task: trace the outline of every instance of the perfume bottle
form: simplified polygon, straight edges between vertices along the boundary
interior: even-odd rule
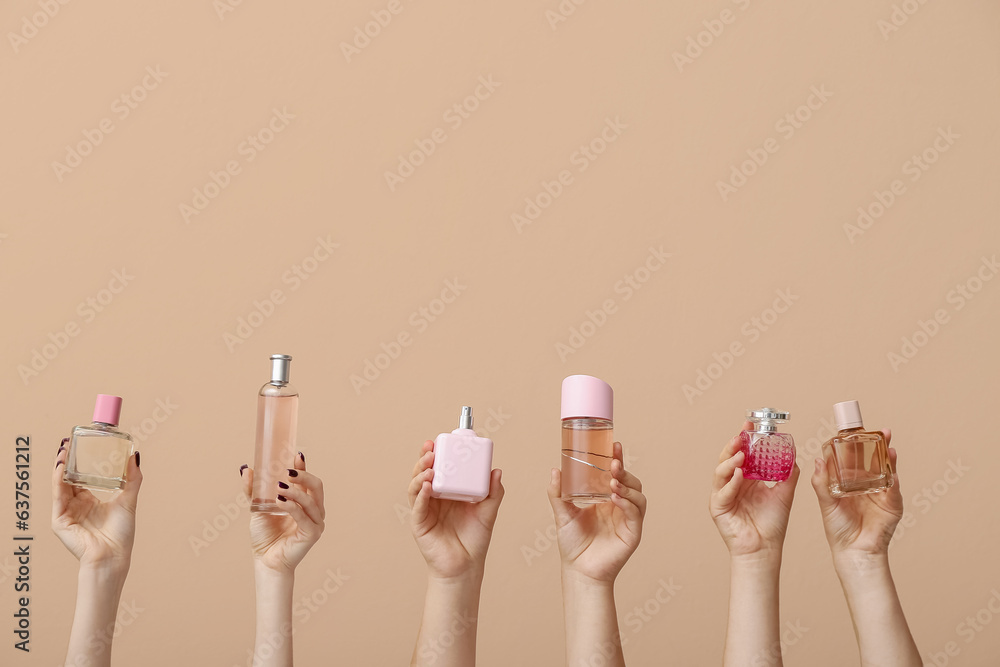
[[[98,394],[94,411],[92,424],[78,426],[73,429],[63,476],[64,482],[75,486],[100,490],[121,490],[126,480],[125,472],[128,460],[133,452],[133,439],[131,435],[116,428],[120,418],[122,398],[118,396]]]
[[[830,476],[830,489],[832,497],[840,497],[884,491],[893,485],[894,479],[889,460],[887,443],[881,431],[865,431],[858,400],[836,403],[833,408],[837,434],[823,445],[823,454]]]
[[[439,434],[434,442],[434,457],[431,496],[437,498],[475,503],[483,500],[488,496],[492,469],[493,443],[491,439],[477,436],[473,428],[473,412],[471,407],[463,406],[458,429],[451,432]]]
[[[795,464],[796,452],[793,439],[790,434],[778,432],[778,425],[787,422],[791,413],[765,408],[746,411],[747,420],[753,422],[753,430],[742,431],[740,442],[744,455],[743,474],[745,479],[768,481],[784,481],[788,479]]]
[[[613,390],[606,382],[588,375],[572,375],[562,381],[561,396],[562,442],[562,499],[580,505],[610,501],[611,464],[613,457]]]
[[[258,394],[256,437],[251,511],[273,514],[288,514],[277,506],[278,482],[285,480],[294,464],[299,394],[289,383],[289,377],[291,357],[287,355],[271,355],[271,380],[262,387]]]

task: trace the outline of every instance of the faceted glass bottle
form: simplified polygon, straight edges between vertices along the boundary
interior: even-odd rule
[[[278,482],[287,480],[289,469],[293,468],[296,451],[296,435],[299,394],[289,383],[289,376],[291,357],[287,355],[272,355],[271,380],[260,389],[258,397],[256,436],[251,511],[273,514],[288,514],[277,506]]]
[[[611,463],[613,459],[613,391],[609,385],[596,377],[575,374],[564,379],[562,386],[562,438],[561,499],[580,505],[608,502],[611,497]]]
[[[449,433],[440,433],[434,441],[434,458],[431,496],[437,498],[475,503],[480,502],[488,496],[492,471],[493,443],[491,439],[477,436],[473,428],[473,416],[471,407],[463,405],[459,428]]]
[[[823,454],[830,476],[830,489],[832,497],[840,497],[885,491],[893,485],[894,478],[889,459],[887,442],[880,431],[865,431],[858,401],[847,401],[834,405],[834,415],[838,433],[823,445]]]
[[[121,490],[126,480],[126,466],[135,446],[131,435],[118,429],[122,402],[122,397],[98,394],[92,424],[78,426],[73,429],[62,481],[70,485],[97,490]]]
[[[793,439],[790,434],[778,432],[778,425],[787,422],[790,418],[790,413],[766,408],[746,411],[746,418],[754,424],[753,430],[742,431],[740,443],[744,454],[743,475],[745,479],[768,481],[784,481],[789,478],[795,463],[796,453]]]

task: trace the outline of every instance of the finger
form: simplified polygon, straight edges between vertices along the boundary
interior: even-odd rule
[[[417,491],[411,503],[411,521],[413,526],[419,527],[425,525],[429,517],[430,512],[431,490],[431,483],[427,480],[423,480],[419,486]]]
[[[892,437],[892,433],[891,429],[882,429],[881,431],[886,441],[886,443],[888,446],[891,442]]]
[[[742,451],[738,451],[727,459],[721,462],[714,471],[713,482],[713,491],[719,491],[729,483],[735,471],[743,465],[745,456]]]
[[[638,505],[638,504],[629,499],[624,497],[616,492],[612,493],[611,500],[614,505],[621,510],[624,517],[624,523],[627,530],[637,539],[641,536],[642,528],[642,518],[645,504],[645,500],[641,493],[633,490],[632,493],[643,498],[643,510]]]
[[[114,500],[134,513],[137,507],[138,494],[142,483],[143,477],[140,466],[140,456],[139,451],[135,451],[129,459],[127,463],[125,480],[122,493]]]
[[[561,471],[556,468],[552,468],[550,476],[550,483],[547,489],[549,500],[552,507],[557,526],[561,526],[571,521],[573,517],[578,509],[573,503],[565,501],[561,498]]]
[[[293,469],[302,471],[306,470],[305,457],[303,453],[299,451],[294,458]]]
[[[247,500],[252,500],[252,488],[254,473],[253,469],[247,464],[243,464],[239,470],[241,478],[241,487]]]
[[[640,516],[644,516],[646,509],[646,497],[641,493],[641,489],[634,487],[627,486],[617,479],[613,478],[611,484],[613,495],[616,494],[638,508]]]
[[[304,470],[304,468],[289,469],[287,483],[301,487],[314,499],[317,505],[321,508],[325,507],[324,487],[321,479],[317,476]],[[325,509],[322,517],[325,521]]]
[[[641,492],[642,490],[642,483],[635,475],[625,470],[623,463],[619,460],[612,460],[611,472],[613,479],[617,479],[626,486],[633,488]]]
[[[717,506],[723,508],[730,507],[735,501],[744,480],[742,468],[735,468],[729,481],[713,494],[714,501]]]
[[[411,508],[413,508],[419,493],[424,483],[432,480],[434,471],[430,468],[415,476],[411,481],[408,488],[408,501]]]
[[[499,507],[505,494],[505,490],[502,484],[502,470],[498,469],[494,469],[491,474],[489,493],[487,497],[479,503],[479,509],[482,517],[486,518],[489,522],[488,526],[492,527],[498,513]]]
[[[65,470],[65,464],[68,451],[69,438],[64,438],[57,453],[56,459],[52,473],[53,514],[53,518],[61,516],[65,511],[68,504],[73,497],[73,487],[63,482],[63,477]]]
[[[283,482],[279,481],[277,484],[278,488],[276,493],[284,496],[287,500],[295,503],[301,506],[312,522],[318,524],[323,523],[325,519],[325,510],[322,505],[318,504],[316,498],[308,493],[306,489]]]
[[[415,477],[420,474],[425,470],[433,466],[434,456],[435,456],[433,450],[428,450],[422,452],[415,465],[412,473],[412,477]],[[425,442],[425,446],[429,443],[434,444],[430,441]]]
[[[743,425],[740,433],[733,436],[720,453],[719,462],[720,463],[732,457],[735,453],[741,449],[742,437],[742,431],[753,430],[753,424],[747,420]]]
[[[775,492],[790,506],[792,504],[800,475],[800,469],[797,463],[794,464],[791,472],[788,478],[780,482],[774,487],[777,490]]]
[[[836,500],[831,494],[829,486],[830,482],[829,475],[829,468],[825,459],[821,455],[815,459],[814,466],[814,470],[811,480],[812,485],[817,495],[821,510],[825,512],[830,507],[836,504]]]
[[[299,531],[312,541],[318,540],[323,531],[324,525],[322,521],[316,522],[303,507],[289,496],[280,493],[276,498],[276,503],[279,508],[288,512],[289,516],[296,522]],[[303,493],[301,497],[306,498],[309,497]]]

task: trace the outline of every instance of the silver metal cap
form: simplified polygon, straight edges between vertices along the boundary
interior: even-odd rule
[[[270,356],[271,362],[271,383],[276,384],[287,384],[289,381],[291,356],[287,355],[276,354]]]
[[[469,406],[463,406],[461,415],[459,428],[464,429],[473,429],[473,409]]]
[[[751,409],[746,411],[746,416],[748,420],[754,423],[756,432],[762,432],[771,433],[777,431],[777,424],[785,422],[790,419],[790,412],[766,408]]]

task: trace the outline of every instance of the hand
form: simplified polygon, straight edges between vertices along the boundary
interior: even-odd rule
[[[128,570],[134,541],[137,499],[143,478],[139,466],[140,459],[138,451],[128,458],[126,469],[126,481],[122,491],[103,503],[89,490],[64,483],[62,479],[68,454],[68,438],[63,440],[58,452],[52,476],[53,501],[52,528],[62,542],[72,554],[80,560],[82,566],[112,566]]]
[[[827,538],[834,556],[852,553],[867,556],[881,556],[887,554],[889,544],[896,526],[903,516],[903,501],[897,474],[893,486],[886,491],[838,498],[831,496],[829,488],[830,476],[825,458],[816,457],[812,483],[818,498]],[[896,471],[897,454],[895,448],[888,448],[890,470]],[[891,430],[882,430],[887,444],[891,441]]]
[[[251,511],[250,525],[251,549],[254,558],[259,564],[281,573],[292,573],[313,545],[321,538],[325,525],[324,493],[322,481],[316,476],[305,471],[304,455],[300,452],[294,459],[294,468],[290,470],[285,481],[279,483],[277,505],[289,513],[285,515],[275,515]],[[240,470],[244,492],[249,500],[252,495],[253,469],[243,465]]]
[[[555,518],[558,542],[564,570],[601,582],[613,582],[640,542],[643,520],[646,510],[646,499],[642,492],[642,485],[638,478],[624,469],[622,444],[614,442],[610,485],[611,501],[582,507],[561,499],[561,473],[559,469],[552,469],[548,494]]]
[[[732,556],[780,555],[800,470],[796,463],[787,480],[770,487],[758,480],[746,480],[743,475],[744,454],[740,448],[741,434],[731,439],[721,452],[719,464],[714,473],[712,494],[710,500],[710,512],[723,539]],[[746,421],[742,430],[752,429],[753,425]]]
[[[411,508],[410,525],[416,543],[428,566],[432,576],[443,579],[457,578],[469,574],[482,574],[488,549],[504,491],[501,481],[502,473],[500,469],[492,469],[488,496],[479,503],[447,500],[431,497],[434,458],[433,441],[428,440],[422,444],[420,457],[415,466],[408,492],[408,500]]]

